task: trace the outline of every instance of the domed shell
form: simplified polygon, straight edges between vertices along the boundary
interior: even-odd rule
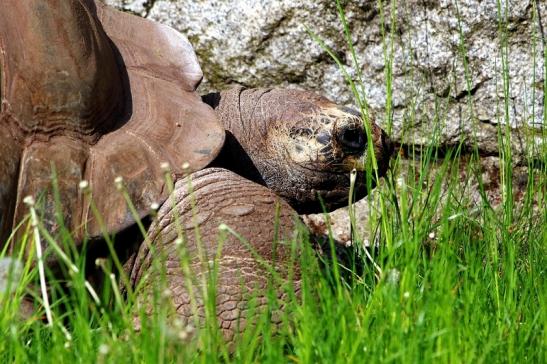
[[[173,177],[203,168],[216,157],[224,141],[224,131],[211,108],[202,102],[195,90],[202,78],[202,73],[195,54],[187,39],[169,27],[111,9],[99,1],[87,0],[4,0],[3,7],[11,11],[0,11],[0,122],[2,129],[0,136],[0,237],[3,242],[28,211],[22,200],[29,195],[34,196],[47,228],[54,232],[60,223],[55,214],[60,206],[65,225],[71,230],[78,241],[119,231],[133,224],[135,220],[114,181],[119,176],[140,217],[147,216],[152,204],[164,202],[168,194],[165,179],[165,164]],[[53,170],[56,176],[59,196],[57,200],[51,183]],[[90,194],[84,193],[79,187],[80,181],[87,181]],[[96,220],[93,204],[103,220]],[[191,167],[182,170],[185,162]]]

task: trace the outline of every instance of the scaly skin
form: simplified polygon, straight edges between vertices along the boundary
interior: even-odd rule
[[[203,325],[205,314],[202,279],[207,281],[211,262],[215,260],[219,241],[223,241],[216,284],[216,312],[220,328],[226,339],[231,340],[235,333],[245,329],[250,297],[256,297],[255,308],[259,311],[267,307],[266,288],[273,275],[264,263],[273,267],[281,279],[286,279],[294,272],[290,279],[297,292],[299,288],[299,271],[291,258],[290,242],[297,217],[295,211],[285,202],[268,189],[227,170],[218,168],[207,168],[176,182],[174,194],[158,211],[158,217],[149,230],[149,241],[141,246],[131,272],[131,281],[133,285],[143,284],[139,294],[140,300],[151,313],[155,306],[153,300],[155,289],[165,290],[161,286],[161,277],[166,277],[165,288],[168,288],[176,314],[184,324],[195,325],[193,313],[197,313],[200,320],[199,325]],[[221,237],[219,227],[222,223],[232,228],[250,245],[248,246],[237,237],[227,231],[224,241]],[[187,254],[191,275],[186,274],[181,263],[181,254]],[[189,281],[197,301],[196,311],[192,308]],[[177,245],[178,231],[182,232],[184,243]],[[284,291],[278,290],[278,297],[282,302],[285,297]]]

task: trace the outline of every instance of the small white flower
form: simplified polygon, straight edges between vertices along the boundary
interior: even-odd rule
[[[428,236],[430,239],[434,239],[436,235],[435,234],[434,232],[430,232],[428,235]]]
[[[165,289],[162,293],[162,298],[166,299],[172,297],[173,293],[168,287],[167,289]]]
[[[350,185],[355,185],[357,173],[356,169],[354,167],[350,173]]]
[[[184,162],[182,165],[182,169],[185,170],[189,169],[190,168],[190,164],[188,162]]]
[[[156,211],[159,209],[159,204],[156,202],[152,203],[150,206],[151,210]]]
[[[23,203],[30,207],[34,206],[35,205],[35,201],[33,197],[34,196],[29,195],[25,197],[24,196]]]
[[[347,247],[351,247],[352,246],[352,242],[353,241],[349,240],[345,242],[345,246]]]
[[[95,261],[95,265],[98,267],[104,267],[106,262],[107,261],[103,258],[97,258]]]
[[[79,189],[83,191],[88,189],[89,185],[89,182],[87,180],[83,180],[79,182]]]
[[[114,180],[115,185],[117,190],[120,191],[123,189],[123,177],[121,176],[117,176]]]
[[[168,162],[162,162],[160,165],[161,170],[165,173],[166,173],[170,172],[170,166]]]
[[[109,346],[105,344],[101,344],[98,349],[98,350],[101,355],[105,355],[108,354],[109,350],[110,350]]]

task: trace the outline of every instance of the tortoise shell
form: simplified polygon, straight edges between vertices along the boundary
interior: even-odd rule
[[[195,54],[187,39],[171,28],[109,8],[99,1],[87,0],[5,0],[3,7],[11,10],[0,12],[0,122],[2,129],[0,136],[0,236],[3,242],[28,211],[22,200],[28,195],[35,196],[47,228],[54,232],[57,227],[55,195],[52,186],[52,170],[56,173],[61,211],[65,224],[73,233],[77,241],[101,236],[103,231],[114,233],[132,225],[135,221],[114,181],[118,176],[123,178],[125,187],[140,217],[148,215],[152,202],[160,203],[166,199],[168,191],[161,163],[168,163],[174,177],[183,173],[183,163],[189,163],[189,172],[201,169],[216,157],[224,141],[224,131],[211,108],[204,103],[195,91],[202,78],[202,73]],[[78,187],[81,180],[88,181],[91,195],[83,193]],[[91,199],[102,217],[102,222],[97,220],[92,212]]]

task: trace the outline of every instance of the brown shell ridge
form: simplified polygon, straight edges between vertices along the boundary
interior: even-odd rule
[[[202,80],[203,74],[193,48],[187,39],[177,31],[165,25],[118,11],[98,2],[98,15],[106,32],[118,47],[124,57],[126,68],[133,70],[141,70],[154,77],[177,83],[188,91],[194,91]],[[146,38],[146,42],[141,41]]]
[[[15,15],[25,14],[29,7],[41,5],[45,10],[45,24],[61,24],[82,38],[99,38],[85,51],[74,49],[76,59],[91,60],[92,66],[61,77],[59,73],[42,74],[40,59],[34,63],[30,62],[32,73],[14,72],[6,64],[6,51],[31,52],[37,47],[50,44],[55,37],[55,32],[35,34],[27,29],[32,22],[21,16],[29,24],[0,24],[0,38],[2,63],[2,126],[22,136],[3,148],[13,156],[0,156],[0,169],[6,174],[0,180],[9,190],[10,182],[17,188],[17,198],[12,197],[0,190],[0,216],[3,220],[10,214],[15,225],[29,211],[21,202],[26,195],[43,196],[46,225],[52,231],[56,229],[55,211],[51,189],[51,163],[55,163],[66,225],[75,232],[76,239],[102,236],[101,227],[92,214],[90,202],[78,187],[81,180],[88,181],[91,194],[109,233],[114,233],[134,223],[134,219],[114,183],[115,177],[122,177],[125,188],[140,217],[147,215],[153,202],[160,203],[167,198],[162,163],[167,161],[174,176],[183,173],[182,163],[189,162],[191,171],[199,170],[216,158],[224,141],[224,130],[212,109],[201,101],[195,90],[202,76],[196,56],[188,41],[174,30],[134,16],[118,12],[92,0],[25,0],[6,0]],[[68,100],[73,114],[56,114],[55,103],[50,103],[47,97],[39,100],[45,107],[38,115],[49,117],[38,126],[33,122],[32,96],[26,88],[18,88],[21,98],[10,98],[12,85],[22,82],[24,77],[30,77],[25,83],[39,91],[50,87],[55,93],[53,102]],[[109,102],[105,105],[91,97],[83,108],[72,105],[75,90],[86,98],[109,82],[115,84],[115,97],[107,87],[101,99]],[[91,128],[80,130],[72,128],[71,116],[88,118],[92,123]],[[49,55],[44,60],[54,60],[61,69],[66,59]],[[114,61],[114,68],[100,66],[102,56]],[[20,44],[21,39],[14,36],[24,31],[30,41],[24,45]],[[34,78],[48,80],[47,86],[29,81]],[[89,24],[72,21],[75,16],[89,19]],[[152,41],[153,47],[145,48],[138,39]],[[97,89],[86,84],[87,80],[103,85]],[[62,54],[68,53],[66,48],[54,42]],[[15,205],[13,213],[8,206],[12,201]],[[13,154],[20,156],[15,166]],[[55,7],[62,9],[63,13],[54,12]],[[116,109],[116,113],[109,113],[109,107]],[[0,23],[7,17],[0,14]],[[119,109],[116,100],[121,100]]]
[[[127,208],[123,197],[116,188],[113,180],[122,176],[124,187],[141,218],[149,214],[151,203],[161,203],[167,198],[162,163],[168,163],[173,175],[183,174],[182,165],[186,162],[190,164],[190,171],[199,170],[211,162],[219,153],[224,141],[224,131],[212,109],[201,101],[195,90],[201,79],[202,75],[195,53],[186,39],[175,30],[132,15],[118,12],[97,2],[97,13],[107,34],[110,38],[127,74],[131,105],[127,122],[121,127],[103,136],[96,145],[91,146],[86,174],[97,209],[105,214],[104,219],[109,231],[115,232],[134,224],[134,217]],[[89,211],[90,206],[87,202],[82,213],[87,222],[87,235],[92,237],[100,235],[100,227]],[[135,40],[147,39],[147,49]],[[175,37],[177,42],[169,41],[168,37]]]
[[[11,9],[0,16],[0,34],[4,56],[2,64],[4,83],[2,90],[2,100],[8,105],[14,121],[18,123],[21,130],[27,134],[49,134],[53,135],[72,134],[88,142],[96,141],[113,117],[107,117],[117,113],[121,94],[120,82],[117,82],[118,69],[112,56],[110,45],[96,19],[81,2],[55,2],[50,0],[34,1],[25,1],[5,0],[3,7]]]

